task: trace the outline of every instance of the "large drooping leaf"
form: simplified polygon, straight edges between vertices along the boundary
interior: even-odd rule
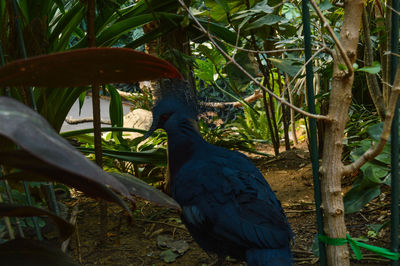
[[[344,205],[346,213],[351,213],[358,212],[362,208],[369,202],[380,194],[380,187],[384,180],[388,172],[383,169],[378,169],[379,167],[375,165],[369,164],[365,170],[363,170],[364,175],[357,180],[353,185],[352,189],[345,194],[344,199]]]
[[[53,176],[54,179],[75,187],[93,196],[103,197],[108,200],[116,202],[128,210],[124,202],[117,197],[112,197],[109,193],[105,186],[109,186],[128,198],[132,199],[127,189],[117,180],[103,171],[96,165],[90,161],[55,132],[44,118],[22,103],[11,98],[4,97],[0,97],[0,135],[9,139],[20,147],[21,151],[3,151],[0,155],[0,163],[4,165],[8,165],[17,167],[49,176]]]
[[[12,240],[0,245],[0,256],[2,265],[15,266],[19,265],[40,266],[78,266],[79,264],[75,263],[71,258],[59,249],[52,243],[47,243],[44,241],[40,241],[25,239],[15,239],[17,240]]]
[[[129,174],[125,173],[109,173],[116,178],[127,187],[131,194],[141,197],[145,199],[171,208],[180,209],[179,204],[173,199],[164,193],[157,189],[149,185],[145,182]]]
[[[19,217],[42,216],[48,216],[56,224],[58,229],[60,233],[61,240],[66,240],[74,231],[74,226],[60,217],[46,210],[34,207],[21,205],[10,204],[0,203],[0,217],[8,216],[11,217]]]
[[[36,157],[25,151],[9,151],[5,152],[0,152],[0,163],[14,168],[23,169],[21,172],[14,172],[3,177],[10,180],[41,181],[55,181],[63,183],[82,191],[86,193],[87,195],[95,197],[100,197],[106,200],[118,203],[127,210],[129,210],[124,201],[122,201],[120,197],[105,185],[101,183],[101,178],[99,181],[82,178],[82,176],[75,175],[63,169],[54,167],[54,166],[38,159]],[[104,172],[105,175],[109,176]]]
[[[55,88],[66,87],[86,86],[95,83],[99,84],[116,83],[130,83],[145,80],[151,80],[163,78],[182,78],[178,70],[166,61],[144,53],[125,48],[87,48],[52,54],[33,57],[23,60],[18,60],[10,63],[0,68],[0,86],[30,86],[51,87]]]
[[[380,194],[380,188],[382,184],[391,186],[391,170],[390,166],[391,162],[391,156],[390,137],[381,153],[372,160],[364,164],[360,169],[363,174],[354,184],[352,189],[348,192],[346,194],[344,198],[345,209],[346,213],[357,212],[371,200]],[[359,141],[355,143],[357,147],[351,153],[351,159],[354,161],[358,160],[368,149],[372,147],[374,141],[379,141],[382,130],[383,123],[377,123],[367,128],[367,133],[369,134],[370,138]]]

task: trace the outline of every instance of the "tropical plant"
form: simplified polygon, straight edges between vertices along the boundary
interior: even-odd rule
[[[174,201],[154,188],[149,186],[132,176],[129,177],[115,174],[111,176],[92,163],[60,137],[43,117],[25,105],[11,98],[5,97],[0,97],[0,121],[2,125],[8,125],[0,127],[1,140],[3,144],[0,151],[0,164],[5,167],[3,178],[11,180],[31,180],[35,181],[52,180],[63,183],[83,191],[91,196],[98,197],[117,203],[130,213],[130,210],[126,204],[110,187],[132,201],[131,192],[149,199],[154,195],[155,201],[179,208]],[[105,83],[120,81],[128,82],[147,78],[168,76],[181,77],[177,70],[165,62],[147,55],[124,49],[103,49],[95,49],[77,50],[70,52],[47,56],[36,57],[25,60],[10,63],[0,69],[0,86],[27,86],[58,87],[83,86],[95,81],[101,81]],[[47,215],[57,223],[65,225],[61,231],[64,238],[70,235],[72,226],[56,215],[38,208],[1,203],[2,211],[0,216],[26,216]],[[131,65],[126,68],[119,63],[118,67],[119,71],[110,70],[108,62],[98,63],[99,55],[106,59],[107,55],[113,58],[119,54],[131,63],[136,60],[141,62],[141,72],[135,72]],[[76,68],[76,60],[86,58],[88,68],[82,76],[82,69]],[[61,75],[67,71],[72,71],[71,78]],[[119,126],[118,118],[113,121],[115,126]],[[118,97],[113,99],[118,102]]]

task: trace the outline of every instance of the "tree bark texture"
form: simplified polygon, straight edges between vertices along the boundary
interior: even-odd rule
[[[332,89],[330,97],[328,116],[333,120],[326,124],[322,164],[320,169],[322,176],[321,184],[322,186],[322,205],[324,216],[324,230],[327,236],[331,238],[346,238],[346,227],[344,217],[344,212],[343,195],[341,187],[341,181],[343,168],[342,157],[344,132],[348,116],[348,111],[351,101],[352,94],[351,94],[354,77],[354,74],[349,75],[346,71],[340,70],[339,66],[344,65],[344,61],[339,52],[335,49],[334,56],[334,66],[332,84]],[[354,0],[352,1],[345,1],[345,12],[343,26],[340,35],[340,42],[351,62],[355,62],[364,1],[360,0]],[[349,253],[347,245],[337,246],[327,245],[327,265],[344,266],[350,265],[349,258]]]

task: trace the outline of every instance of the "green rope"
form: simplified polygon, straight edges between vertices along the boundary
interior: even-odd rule
[[[347,233],[346,238],[330,238],[324,235],[323,235],[318,234],[318,239],[322,242],[328,245],[339,246],[344,245],[348,243],[353,251],[357,260],[361,260],[363,256],[360,247],[368,250],[388,259],[398,261],[399,259],[399,253],[395,253],[385,248],[379,247],[378,247],[360,242],[357,241],[353,239],[352,239]]]

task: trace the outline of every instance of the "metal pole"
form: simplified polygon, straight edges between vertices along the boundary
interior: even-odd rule
[[[323,227],[323,222],[321,206],[321,188],[319,176],[318,147],[317,149],[317,135],[316,122],[314,118],[309,118],[310,138],[311,157],[312,163],[312,169],[314,185],[314,194],[315,200],[316,214],[317,226],[318,234],[322,235],[324,234]],[[302,0],[302,15],[304,34],[305,58],[305,62],[309,61],[312,55],[311,33],[310,26],[310,20],[308,4],[308,0]],[[312,60],[306,66],[306,83],[309,112],[316,113],[315,108],[315,104],[313,84],[313,77]],[[320,265],[325,266],[326,264],[326,253],[325,246],[320,240],[319,243]]]
[[[397,253],[399,250],[399,237],[398,239],[399,231],[399,175],[399,128],[399,112],[398,110],[399,104],[397,99],[396,106],[391,129],[391,187],[392,191],[391,193],[392,197],[391,206],[391,251]],[[400,0],[392,0],[392,14],[391,37],[391,48],[390,69],[391,73],[390,78],[390,83],[393,84],[398,64],[398,58],[394,54],[398,54],[399,30],[399,17],[396,11],[399,11]],[[398,265],[398,261],[391,261],[392,266]]]

